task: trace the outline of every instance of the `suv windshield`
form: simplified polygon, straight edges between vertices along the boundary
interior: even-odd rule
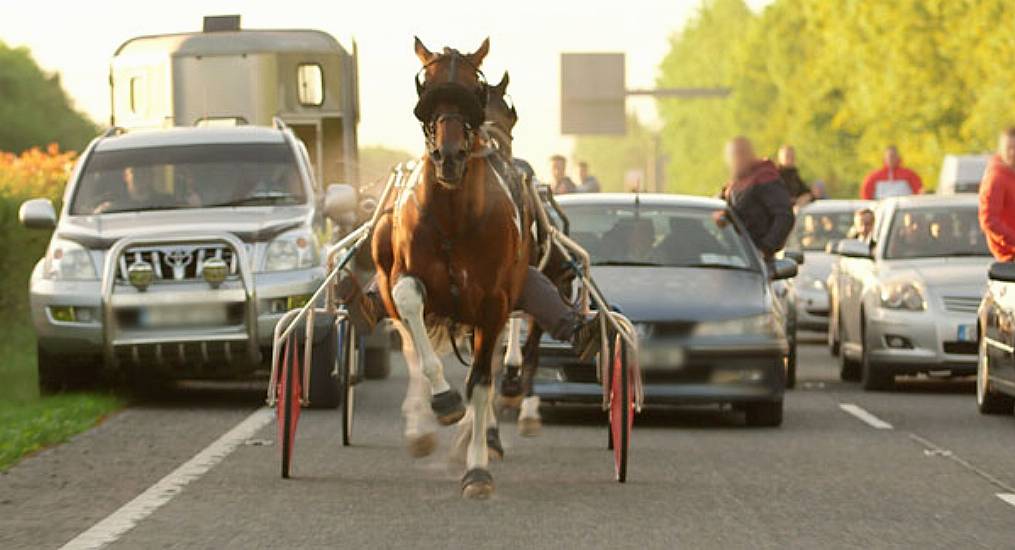
[[[954,256],[989,256],[985,238],[977,218],[977,210],[975,206],[965,207],[946,207],[901,209],[895,212],[885,246],[885,259],[896,259],[919,258]]]
[[[287,144],[235,143],[157,147],[95,152],[88,160],[73,197],[70,209],[71,214],[82,215],[119,212],[236,206],[258,206],[305,203],[306,195],[293,153]]]
[[[843,212],[817,212],[813,213],[803,212],[797,217],[796,224],[785,247],[791,250],[824,251],[829,241],[847,238],[848,233],[853,224],[854,214],[852,210]]]
[[[589,251],[593,265],[637,265],[683,267],[708,267],[758,270],[758,266],[751,250],[731,224],[720,228],[712,218],[713,211],[709,209],[672,207],[653,205],[632,206],[594,205],[562,205],[570,221],[570,236]]]

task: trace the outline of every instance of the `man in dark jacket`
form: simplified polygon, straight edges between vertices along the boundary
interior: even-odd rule
[[[794,217],[791,198],[775,164],[769,160],[757,158],[751,143],[746,137],[738,136],[727,143],[725,154],[731,178],[723,190],[723,196],[730,208],[743,223],[751,239],[768,261],[775,253],[783,248],[794,224]]]

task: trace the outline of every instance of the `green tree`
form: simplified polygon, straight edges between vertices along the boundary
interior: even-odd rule
[[[19,152],[32,147],[58,143],[64,150],[81,150],[98,132],[97,126],[84,115],[74,109],[60,82],[59,75],[47,75],[38,67],[27,48],[11,48],[0,42],[0,150]]]

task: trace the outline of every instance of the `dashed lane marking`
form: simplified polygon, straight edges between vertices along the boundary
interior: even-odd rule
[[[909,433],[910,438],[924,446],[924,456],[939,457],[947,458],[969,471],[975,474],[1006,493],[998,493],[997,496],[1010,504],[1015,505],[1015,488],[989,473],[948,449],[942,447],[934,442],[914,433]],[[1007,497],[1012,497],[1010,501]]]
[[[845,412],[857,418],[873,428],[883,430],[892,430],[893,426],[889,423],[879,418],[856,404],[850,403],[840,403],[839,408]]]
[[[64,545],[61,550],[80,550],[101,548],[116,541],[142,521],[177,495],[190,483],[200,478],[271,421],[273,417],[273,410],[265,408],[256,411],[176,469],[129,502]]]
[[[1005,502],[1015,507],[1015,494],[1009,493],[997,493],[996,496]]]

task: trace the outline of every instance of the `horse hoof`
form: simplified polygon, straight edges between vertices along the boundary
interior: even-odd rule
[[[433,453],[437,446],[438,440],[435,433],[431,432],[414,437],[408,438],[407,446],[410,454],[413,458],[422,458],[428,456]]]
[[[501,409],[519,409],[524,398],[522,394],[516,395],[507,395],[502,393],[497,396],[498,401],[497,406]]]
[[[504,451],[499,434],[499,429],[494,427],[487,428],[487,435],[486,440],[489,460],[494,461],[502,461],[504,457]]]
[[[464,417],[466,411],[462,397],[460,393],[453,389],[449,389],[445,391],[432,396],[431,403],[431,407],[439,423],[443,426],[447,426],[456,423]]]
[[[520,418],[518,421],[518,426],[519,434],[523,437],[535,437],[540,436],[542,424],[540,418]]]
[[[475,468],[466,472],[462,480],[462,497],[475,500],[484,500],[493,495],[495,488],[492,476],[487,469]]]

